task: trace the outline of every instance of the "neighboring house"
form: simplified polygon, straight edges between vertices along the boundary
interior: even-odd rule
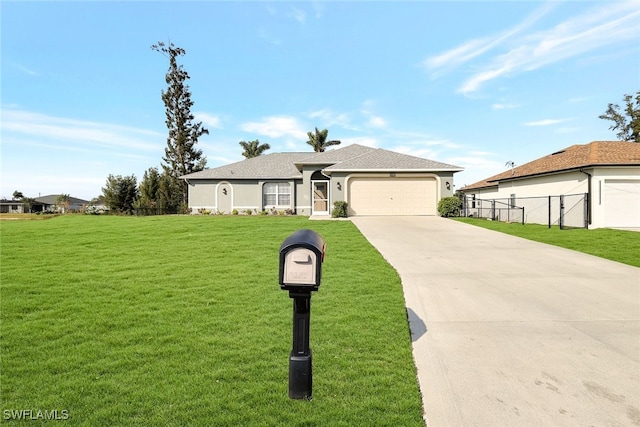
[[[49,195],[41,197],[35,198],[35,201],[32,205],[32,212],[43,212],[49,210],[65,209],[68,210],[79,211],[91,203],[85,200],[73,197],[69,197],[68,204],[65,206],[59,205],[57,200],[60,195]]]
[[[189,206],[194,212],[203,209],[226,213],[236,210],[243,213],[247,210],[291,210],[299,215],[330,216],[335,201],[347,201],[349,215],[436,215],[437,204],[440,198],[453,195],[453,175],[463,168],[399,153],[355,144],[321,153],[306,152],[274,153],[255,157],[231,164],[182,176],[189,185]]]
[[[24,213],[26,209],[22,201],[2,199],[0,202],[0,213]]]
[[[588,220],[589,228],[635,228],[640,227],[640,143],[615,141],[596,141],[583,145],[574,145],[471,185],[463,187],[460,191],[470,197],[484,200],[552,196],[584,193],[588,195]]]

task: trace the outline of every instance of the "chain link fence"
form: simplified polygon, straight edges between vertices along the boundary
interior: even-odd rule
[[[564,195],[553,196],[492,199],[479,199],[474,196],[464,196],[461,216],[482,218],[505,222],[512,222],[548,225],[548,227],[558,226],[562,229],[571,228],[588,228],[589,213],[588,206],[588,193]]]

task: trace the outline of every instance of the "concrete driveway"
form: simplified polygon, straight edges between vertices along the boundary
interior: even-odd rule
[[[447,426],[625,426],[640,425],[640,269],[575,252],[510,236],[438,217],[355,217],[351,220],[401,275],[412,334],[414,355],[425,409],[425,419],[430,427]]]

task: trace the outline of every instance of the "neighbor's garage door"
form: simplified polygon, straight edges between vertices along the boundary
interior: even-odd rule
[[[389,178],[376,178],[356,177],[349,181],[349,209],[352,215],[436,215],[437,194],[435,178],[403,178],[399,177]]]
[[[605,180],[603,192],[604,193],[605,227],[640,227],[640,180]]]

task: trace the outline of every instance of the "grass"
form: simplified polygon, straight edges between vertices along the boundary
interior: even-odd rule
[[[4,221],[0,223],[0,357],[0,400],[4,416],[12,410],[68,411],[67,425],[233,425],[350,426],[354,425],[399,426],[423,425],[421,404],[399,276],[350,222],[316,221],[293,217],[238,217],[216,216],[125,217],[68,215],[45,221]],[[292,301],[278,285],[278,248],[287,235],[300,228],[313,228],[322,235],[327,244],[322,286],[312,297],[311,324],[311,347],[313,351],[313,401],[300,401],[288,399],[288,360],[292,337]]]
[[[608,229],[603,228],[590,230],[584,229],[570,229],[562,230],[558,227],[549,228],[543,225],[531,224],[508,223],[468,218],[455,218],[455,220],[516,236],[535,241],[549,244],[593,255],[633,266],[640,267],[640,233],[631,231]]]

